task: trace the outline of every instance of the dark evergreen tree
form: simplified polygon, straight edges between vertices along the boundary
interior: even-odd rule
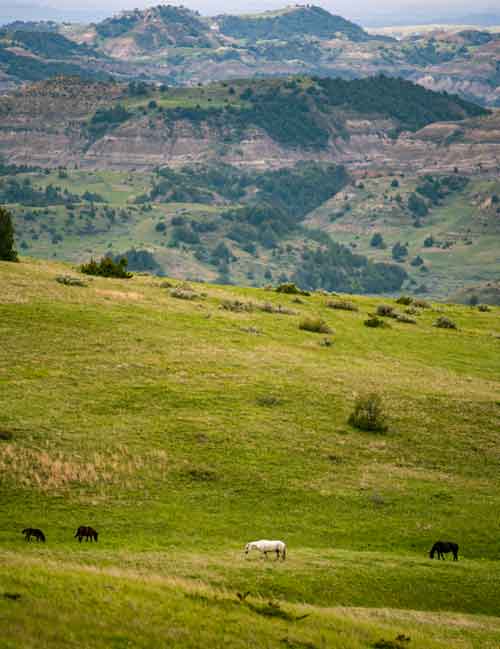
[[[9,211],[2,207],[0,207],[0,261],[17,261],[17,253],[14,246],[14,228],[12,222],[12,217]]]

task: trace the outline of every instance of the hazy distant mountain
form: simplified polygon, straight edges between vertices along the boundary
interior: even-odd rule
[[[27,2],[22,4],[11,2],[7,1],[0,4],[0,25],[16,21],[52,21],[88,22],[105,18],[109,12],[103,10],[89,9],[58,9]]]

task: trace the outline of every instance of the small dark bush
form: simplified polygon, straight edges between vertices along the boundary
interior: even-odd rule
[[[370,314],[369,318],[368,318],[364,321],[364,325],[370,328],[388,328],[389,326],[388,324],[381,319],[376,316],[377,315]]]
[[[477,307],[480,312],[490,312],[491,310],[491,309],[488,305],[484,304],[479,304]]]
[[[327,307],[334,309],[356,312],[359,310],[357,305],[348,301],[340,300],[338,301],[332,301],[327,303]]]
[[[0,441],[9,441],[13,439],[13,433],[9,430],[0,428]]]
[[[311,294],[307,291],[304,291],[299,288],[293,283],[284,283],[277,286],[275,290],[279,293],[288,294],[308,296]]]
[[[377,306],[377,310],[376,312],[378,316],[385,317],[395,317],[394,309],[391,305],[383,304],[382,304]]]
[[[114,261],[111,257],[103,257],[100,262],[96,262],[93,258],[89,263],[80,265],[80,272],[90,275],[96,276],[120,278],[131,278],[132,274],[127,271],[127,259],[123,258],[118,261]]]
[[[402,305],[410,306],[413,302],[413,298],[409,296],[400,296],[400,297],[396,299],[396,303]]]
[[[457,329],[457,326],[452,320],[445,316],[442,316],[438,318],[434,324],[435,327],[447,329]]]
[[[349,417],[348,421],[349,425],[364,431],[381,432],[385,432],[388,428],[385,415],[383,411],[383,407],[382,400],[379,394],[375,393],[369,393],[371,394],[361,395],[356,399],[353,411]]]
[[[306,331],[317,333],[327,334],[331,333],[331,329],[325,321],[320,318],[306,317],[299,324],[299,329]]]

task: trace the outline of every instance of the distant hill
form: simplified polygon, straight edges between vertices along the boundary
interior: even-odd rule
[[[185,8],[166,5],[160,5],[149,9],[128,11],[98,23],[95,27],[96,33],[100,39],[131,38],[140,50],[147,51],[155,50],[169,46],[174,47],[210,47],[210,39],[208,38],[209,28],[208,24],[201,19],[197,13]]]
[[[370,34],[357,24],[313,5],[297,5],[259,14],[206,17],[185,7],[161,5],[147,9],[126,11],[98,22],[81,24],[55,23],[49,11],[44,21],[14,22],[7,27],[8,33],[27,32],[14,43],[0,39],[0,46],[11,50],[0,62],[0,88],[8,88],[28,80],[49,78],[59,73],[75,73],[87,78],[139,79],[171,85],[187,85],[239,78],[303,75],[340,78],[348,80],[382,74],[401,77],[433,90],[444,91],[485,106],[500,107],[500,86],[497,62],[500,57],[500,38],[483,30],[469,29],[459,36],[456,29],[418,32],[400,31],[395,39],[388,29],[381,34]],[[90,50],[75,50],[60,40],[59,35]],[[45,38],[28,34],[49,33]],[[36,62],[25,60],[34,56],[38,57]],[[77,65],[79,69],[64,67]]]
[[[308,5],[289,7],[281,11],[269,12],[246,16],[238,16],[222,15],[215,18],[217,24],[221,33],[234,38],[254,41],[276,39],[287,39],[297,37],[298,35],[315,37],[323,39],[342,37],[355,41],[366,41],[375,39],[357,25],[339,16],[331,14],[320,7]]]

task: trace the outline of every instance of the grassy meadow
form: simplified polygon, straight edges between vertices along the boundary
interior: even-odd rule
[[[128,281],[80,276],[87,286],[64,286],[55,280],[61,274],[79,275],[67,264],[22,258],[20,264],[0,264],[0,647],[207,647],[384,648],[494,648],[500,644],[499,428],[500,420],[500,309],[480,310],[442,303],[418,311],[416,325],[389,320],[390,328],[369,329],[362,322],[389,298],[349,297],[359,311],[328,309],[329,296],[319,293],[298,298],[266,290],[191,283],[191,293],[178,281],[138,274]],[[362,432],[346,424],[357,394],[374,390],[382,395],[390,429],[384,434]],[[245,542],[259,538],[281,538],[288,543],[288,559],[281,563],[242,553]],[[438,538],[460,544],[460,561],[430,561],[428,551]],[[327,335],[302,331],[298,325],[305,316],[322,317],[333,331]],[[91,525],[99,531],[99,543],[78,543],[73,536],[78,525]],[[44,529],[47,544],[26,543],[20,532],[27,525]],[[438,329],[432,325],[440,315],[453,319],[459,330]],[[178,285],[193,299],[179,299],[171,289]],[[233,311],[235,301],[253,305],[242,311]],[[243,602],[236,593],[251,592]]]

